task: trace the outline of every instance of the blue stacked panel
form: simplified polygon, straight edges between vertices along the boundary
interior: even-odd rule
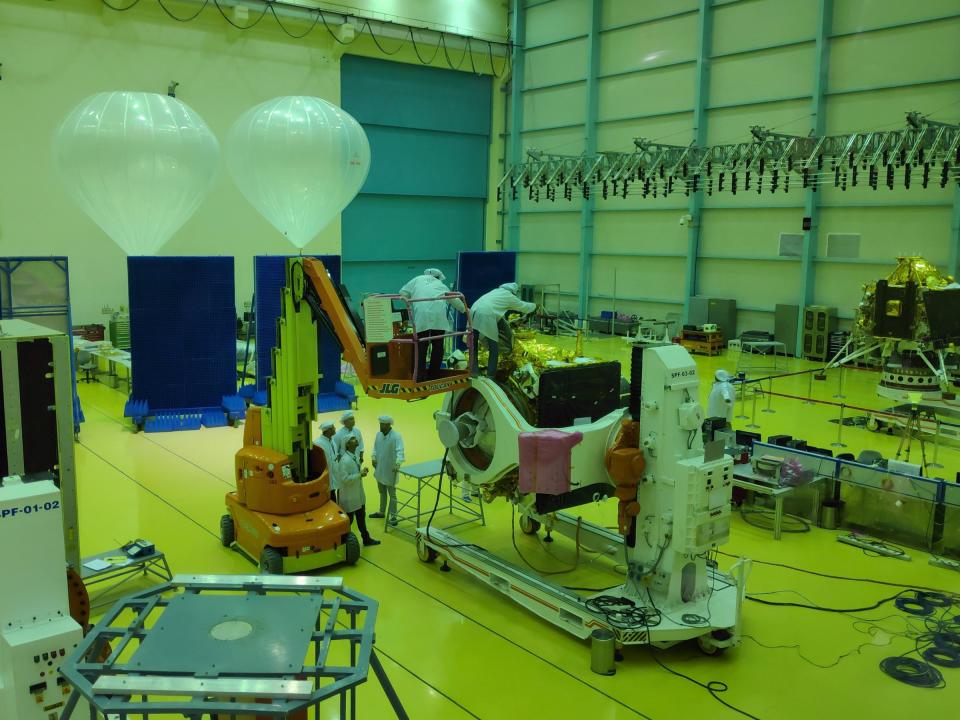
[[[461,251],[458,256],[457,290],[465,295],[468,305],[472,305],[479,297],[502,284],[516,281],[516,252],[465,252]]]
[[[254,261],[254,309],[256,324],[256,347],[257,391],[266,391],[266,379],[272,375],[272,351],[277,339],[277,322],[281,308],[281,292],[286,282],[285,271],[287,256],[255,256]],[[335,394],[340,376],[340,352],[338,342],[325,326],[319,325],[318,347],[321,377],[319,384],[319,396]],[[340,257],[336,255],[311,256],[323,261],[335,285],[340,284]]]
[[[502,284],[516,281],[516,252],[464,252],[458,253],[457,290],[465,296],[468,305],[472,305],[479,297]],[[463,329],[465,325],[465,317],[458,314],[458,329]]]
[[[128,257],[128,273],[132,364],[134,368],[131,400],[147,403],[151,416],[159,411],[175,409],[183,413],[188,409],[220,407],[223,397],[236,395],[235,339],[236,321],[234,279],[234,262],[232,257]]]

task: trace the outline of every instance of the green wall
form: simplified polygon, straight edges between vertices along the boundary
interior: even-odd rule
[[[699,59],[705,72],[700,94],[706,143],[746,142],[750,125],[772,127],[783,133],[806,135],[814,128],[820,0],[526,0],[522,15],[525,32],[521,146],[564,154],[582,153],[589,120],[587,77],[595,71],[598,90],[595,138],[598,150],[630,150],[634,136],[682,146],[693,141]],[[692,207],[682,193],[665,198],[596,198],[592,212],[592,250],[583,244],[584,213],[581,200],[532,203],[523,193],[518,204],[519,232],[511,238],[508,221],[501,222],[507,248],[520,250],[520,280],[525,283],[561,283],[562,305],[575,312],[581,304],[581,261],[592,283],[584,305],[593,316],[611,307],[615,275],[618,310],[652,318],[682,311],[688,272],[689,231],[678,222]],[[827,0],[827,70],[822,88],[825,132],[832,134],[903,127],[905,111],[918,110],[946,123],[960,120],[960,0]],[[886,190],[882,179],[877,192],[862,184],[845,192],[830,187],[819,193],[820,221],[811,266],[811,301],[838,306],[841,317],[851,318],[864,282],[885,274],[897,255],[919,253],[945,268],[955,253],[959,229],[951,226],[957,192],[932,180],[928,189]],[[799,259],[778,256],[780,233],[800,233],[807,193],[794,181],[790,194],[722,193],[702,197],[695,293],[736,299],[740,308],[739,329],[772,329],[774,303],[798,303],[803,293],[804,266]],[[842,261],[824,256],[830,233],[860,233],[860,258]],[[698,47],[705,12],[712,25],[708,47]],[[590,34],[592,3],[599,3],[599,28]],[[590,42],[595,36],[600,61],[590,70]]]
[[[232,29],[211,4],[195,21],[179,24],[165,15],[154,0],[144,0],[128,12],[114,12],[95,0],[44,2],[33,0],[0,0],[0,136],[3,140],[0,180],[0,247],[5,255],[66,255],[70,258],[73,316],[76,323],[103,322],[100,307],[126,304],[126,262],[122,251],[67,198],[54,174],[50,151],[52,135],[62,118],[82,99],[97,92],[126,89],[164,93],[171,79],[181,82],[176,95],[196,110],[222,142],[231,123],[247,108],[281,94],[315,95],[337,103],[340,97],[340,59],[344,47],[334,43],[322,26],[300,41],[284,34],[270,16],[250,31]],[[293,247],[247,203],[223,169],[213,190],[195,214],[161,250],[161,254],[234,255],[238,306],[252,296],[252,256],[293,252]],[[336,6],[395,15],[485,37],[505,34],[506,12],[501,0],[469,0],[453,4],[442,0],[358,0]],[[303,250],[311,254],[341,253],[339,218]],[[502,158],[503,99],[499,81],[495,80],[491,158]],[[349,53],[384,58],[364,33],[349,47]],[[489,244],[495,244],[498,228],[495,201],[488,212]],[[172,1],[168,6],[183,17],[195,12],[197,6]],[[483,71],[490,65],[485,44],[475,55],[476,66]],[[409,46],[389,59],[400,62],[418,62]],[[304,32],[305,24],[287,21],[291,32]],[[389,50],[397,46],[396,39],[384,38],[381,43]],[[420,47],[425,59],[434,56],[432,46]],[[444,53],[439,52],[433,64],[445,68]],[[454,64],[461,52],[450,48]],[[496,57],[498,71],[504,58]]]

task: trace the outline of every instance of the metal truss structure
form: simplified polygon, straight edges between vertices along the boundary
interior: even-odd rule
[[[916,183],[925,189],[932,182],[942,188],[952,181],[960,183],[960,126],[933,121],[918,112],[909,112],[904,129],[863,132],[841,135],[804,137],[777,133],[758,126],[751,127],[751,138],[748,142],[703,147],[660,144],[643,138],[635,138],[633,151],[574,156],[550,154],[530,149],[526,163],[510,166],[498,185],[498,200],[506,193],[515,201],[523,189],[535,203],[543,197],[554,202],[558,195],[571,201],[575,190],[587,200],[598,186],[603,197],[635,195],[661,197],[674,193],[682,194],[749,191],[789,192],[792,185],[815,190],[828,182],[844,190],[865,181],[874,190],[882,183],[893,190],[897,173],[905,189]]]
[[[117,602],[61,666],[61,673],[73,689],[61,716],[70,719],[81,697],[87,701],[91,718],[209,717],[306,718],[309,707],[325,717],[357,718],[356,690],[372,668],[396,717],[404,720],[408,717],[373,647],[378,602],[343,586],[341,578],[324,577],[248,575],[178,575],[170,582],[127,597]],[[326,701],[339,702],[339,710],[319,708]]]

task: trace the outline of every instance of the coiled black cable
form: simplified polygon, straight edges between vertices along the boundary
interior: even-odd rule
[[[943,667],[950,668],[956,668],[960,667],[960,651],[954,648],[935,645],[925,649],[922,653],[922,657],[929,663]]]
[[[889,676],[914,687],[935,689],[944,687],[945,683],[942,674],[930,664],[916,659],[903,656],[896,656],[883,659],[880,664],[880,669]]]

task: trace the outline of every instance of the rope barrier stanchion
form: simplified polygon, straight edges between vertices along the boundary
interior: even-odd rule
[[[756,421],[757,401],[758,395],[762,393],[762,388],[753,388],[752,416],[751,421],[752,422],[745,427],[752,429],[760,428]]]
[[[833,398],[838,399],[845,399],[846,397],[843,392],[844,372],[844,365],[840,364],[838,368],[838,389],[837,393],[833,395]]]
[[[734,417],[741,420],[749,418],[745,413],[745,404],[746,382],[745,384],[746,374],[741,372],[742,373],[738,373],[740,394],[740,413]]]
[[[939,446],[941,426],[940,418],[935,418],[934,445],[932,462],[925,463],[927,468],[942,469],[944,466],[938,462]]]
[[[772,375],[768,380],[768,389],[767,393],[768,397],[767,407],[761,411],[765,413],[772,414],[776,413],[776,410],[772,409],[773,385],[772,386],[773,380]]]
[[[812,397],[813,378],[813,374],[811,371],[808,375],[808,385],[807,398],[803,402],[808,405],[814,404]]]
[[[841,402],[839,406],[840,410],[838,424],[838,429],[837,442],[831,443],[831,447],[842,448],[846,448],[847,446],[842,440],[842,435],[845,405]]]

